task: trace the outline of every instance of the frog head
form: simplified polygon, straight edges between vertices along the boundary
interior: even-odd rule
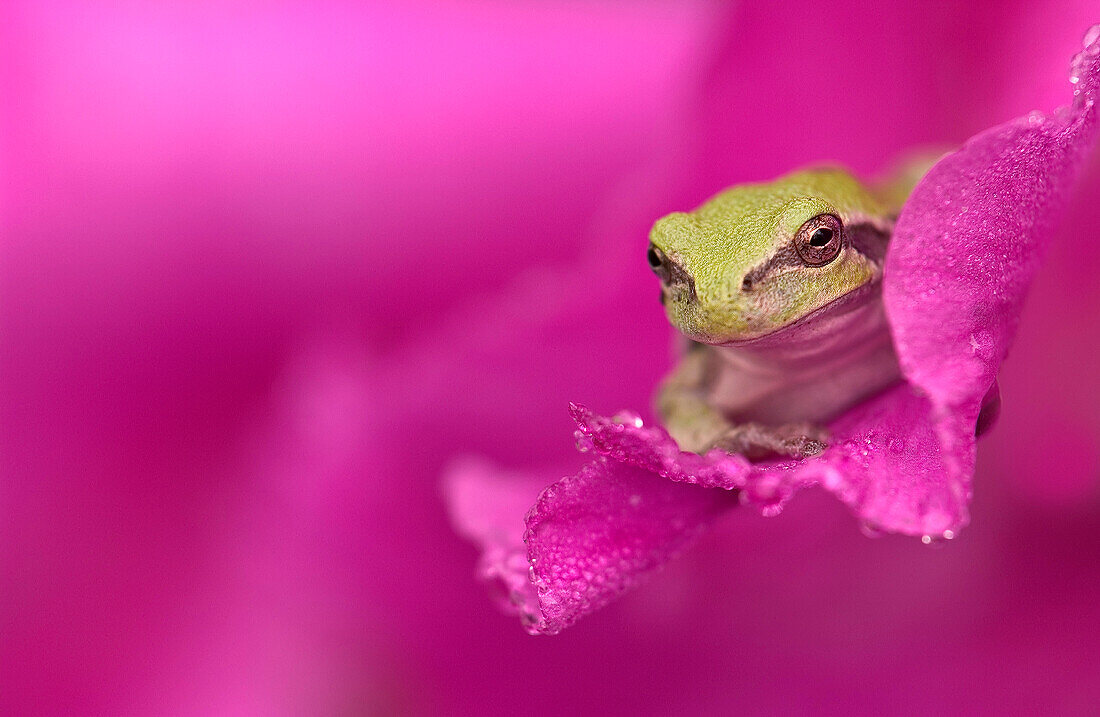
[[[740,185],[720,193],[692,212],[675,212],[658,220],[651,231],[648,262],[661,281],[661,298],[671,323],[694,341],[718,345],[732,345],[766,337],[789,326],[841,308],[849,299],[865,295],[880,282],[885,249],[897,213],[846,171],[824,167],[796,172],[769,183]]]

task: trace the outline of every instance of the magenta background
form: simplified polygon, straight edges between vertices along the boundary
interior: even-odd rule
[[[0,712],[151,714],[630,713],[1045,710],[1083,714],[1100,700],[1100,388],[1095,204],[1100,200],[1100,158],[1094,155],[1028,306],[1001,380],[1005,404],[999,425],[979,446],[972,526],[945,548],[862,536],[844,506],[817,492],[800,496],[779,519],[737,514],[644,587],[557,637],[533,638],[494,610],[473,575],[476,550],[451,532],[437,483],[446,462],[469,453],[556,476],[575,470],[568,400],[606,412],[647,406],[651,386],[668,365],[668,329],[642,256],[649,222],[735,181],[766,178],[808,162],[833,158],[867,173],[916,143],[956,144],[993,123],[1069,102],[1068,63],[1097,10],[1092,2],[1039,2],[877,9],[854,1],[726,8],[713,3],[126,3],[26,2],[0,8],[0,408]]]

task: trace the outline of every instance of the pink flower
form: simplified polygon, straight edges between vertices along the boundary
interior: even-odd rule
[[[1095,140],[1100,89],[1100,28],[1097,24],[1085,36],[1084,48],[1072,61],[1073,104],[1050,115],[1036,113],[982,132],[942,160],[923,178],[902,210],[887,256],[882,294],[905,381],[848,411],[829,426],[833,444],[819,457],[754,462],[715,448],[704,456],[682,452],[663,428],[647,428],[634,413],[604,419],[579,406],[572,406],[580,451],[594,450],[599,456],[577,474],[546,487],[527,513],[525,533],[506,528],[518,517],[516,485],[503,486],[482,466],[454,472],[448,482],[457,528],[484,548],[481,575],[505,582],[510,600],[532,633],[555,633],[607,602],[677,554],[733,503],[722,491],[736,491],[741,501],[774,516],[800,488],[820,484],[850,506],[868,529],[922,536],[923,542],[952,538],[967,524],[979,418],[984,399],[996,401],[996,375],[1015,334],[1023,302],[1081,164]]]
[[[477,453],[541,478],[508,514],[516,527],[540,488],[579,469],[566,405],[642,406],[667,364],[667,332],[639,246],[652,219],[730,184],[829,159],[869,174],[910,144],[956,144],[983,127],[1062,101],[1061,67],[1096,14],[1092,0],[875,7],[845,0],[784,5],[698,2],[250,2],[11,0],[0,5],[0,586],[0,714],[536,714],[699,713],[1088,711],[1100,695],[1094,637],[1100,630],[1096,426],[1100,376],[1091,370],[1098,343],[1083,321],[1095,308],[1100,245],[1086,240],[1100,188],[1095,156],[1035,284],[1011,359],[999,374],[1007,411],[979,447],[973,526],[943,550],[860,536],[840,503],[807,490],[774,521],[734,512],[640,590],[552,641],[532,640],[490,608],[470,572],[477,552],[450,528],[437,479],[458,453]]]

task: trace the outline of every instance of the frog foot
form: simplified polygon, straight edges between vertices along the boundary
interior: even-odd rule
[[[795,423],[772,426],[751,422],[734,425],[712,444],[711,448],[718,448],[727,452],[741,454],[753,461],[769,458],[782,457],[806,458],[820,454],[828,445],[828,434],[823,428],[806,423]]]

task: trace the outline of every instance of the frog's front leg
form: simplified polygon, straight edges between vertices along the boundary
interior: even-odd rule
[[[808,457],[820,454],[827,446],[828,434],[823,429],[808,423],[795,423],[770,426],[753,422],[735,424],[712,445],[732,453],[741,453],[752,461],[775,456]]]
[[[678,367],[665,379],[657,395],[657,410],[670,434],[683,450],[702,454],[714,447],[733,453],[741,453],[752,461],[775,456],[807,457],[821,453],[827,445],[827,433],[822,429],[809,423],[791,423],[775,426],[754,422],[730,422],[723,413],[712,406],[705,398],[712,379],[713,368],[706,350],[699,348],[689,352]]]

